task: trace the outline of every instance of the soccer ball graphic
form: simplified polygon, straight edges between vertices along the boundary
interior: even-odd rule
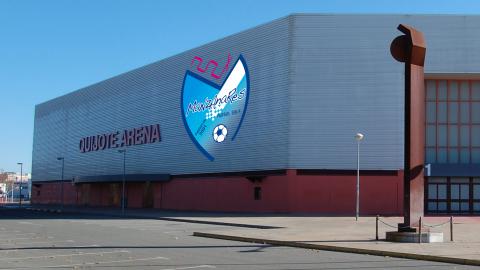
[[[224,141],[226,136],[228,132],[226,127],[224,125],[220,124],[214,128],[213,134],[213,138],[216,142],[220,143]]]

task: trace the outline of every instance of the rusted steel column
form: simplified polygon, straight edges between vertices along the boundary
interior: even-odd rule
[[[425,102],[424,63],[426,52],[426,44],[423,34],[411,26],[400,24],[397,29],[406,34],[397,37],[392,41],[390,49],[393,57],[398,61],[405,63],[405,98],[404,153],[404,223],[399,225],[399,231],[410,231],[414,230],[413,224],[423,216],[424,210],[424,171],[425,115]]]

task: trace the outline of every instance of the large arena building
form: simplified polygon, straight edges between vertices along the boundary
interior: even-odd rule
[[[120,207],[124,180],[126,207],[211,211],[317,213],[348,216],[355,212],[356,194],[357,142],[353,137],[359,132],[366,135],[360,143],[360,213],[401,215],[403,210],[404,122],[404,66],[393,59],[390,53],[390,42],[400,34],[396,28],[400,23],[410,25],[423,32],[427,43],[425,67],[426,121],[425,155],[428,174],[425,179],[425,214],[480,214],[480,16],[434,15],[357,15],[293,14],[114,77],[36,106],[32,166],[32,203]]]

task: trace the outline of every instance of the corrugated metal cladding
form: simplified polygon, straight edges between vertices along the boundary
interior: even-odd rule
[[[60,178],[61,163],[55,159],[59,156],[65,156],[65,177],[118,174],[122,173],[122,156],[114,149],[81,154],[77,147],[82,137],[159,123],[161,128],[162,143],[127,147],[127,174],[152,174],[159,173],[182,174],[261,170],[290,168],[313,169],[353,169],[356,165],[356,143],[353,138],[355,132],[364,132],[366,137],[362,144],[361,166],[365,169],[400,169],[403,165],[403,64],[394,61],[389,52],[390,41],[401,33],[395,29],[399,23],[411,24],[425,33],[428,47],[426,65],[426,73],[465,73],[480,72],[480,16],[343,15],[299,14],[277,20],[115,77],[37,106],[35,120],[32,176],[34,180],[51,180]],[[243,124],[235,141],[227,145],[224,150],[212,163],[198,150],[188,136],[181,119],[180,98],[183,77],[195,55],[224,63],[229,52],[235,60],[240,53],[245,57],[249,69],[251,91],[248,108]]]
[[[287,135],[288,123],[287,104],[288,70],[289,18],[284,18],[222,39],[132,71],[36,106],[32,170],[33,181],[60,180],[61,162],[55,159],[60,156],[65,157],[65,179],[81,176],[121,174],[123,170],[123,156],[115,149],[84,153],[79,153],[79,140],[83,137],[160,123],[162,141],[158,143],[133,146],[128,147],[126,159],[127,174],[154,174],[158,173],[179,174],[275,169],[287,167]],[[215,161],[211,162],[201,153],[190,139],[182,121],[180,105],[182,85],[186,70],[195,70],[189,67],[194,56],[199,56],[207,60],[215,59],[222,68],[230,52],[233,63],[241,53],[246,61],[250,74],[250,95],[248,107],[242,126],[235,140],[225,146],[225,151],[215,157]],[[209,75],[196,72],[210,80]],[[225,78],[226,74],[216,82],[221,83]]]
[[[391,41],[402,33],[395,29],[401,22],[415,27],[424,33],[427,43],[427,51],[425,73],[480,73],[480,16],[420,15],[316,15],[301,14],[293,16],[291,70],[290,104],[289,167],[296,168],[349,169],[356,168],[356,142],[353,137],[358,132],[365,133],[365,138],[361,145],[361,167],[365,169],[399,169],[403,167],[403,83],[404,65],[393,60],[389,50]]]

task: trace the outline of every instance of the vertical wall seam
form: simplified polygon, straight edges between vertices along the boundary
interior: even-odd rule
[[[292,158],[291,143],[292,130],[291,123],[292,113],[291,115],[292,107],[293,102],[291,97],[294,93],[293,88],[294,75],[292,74],[294,70],[293,57],[294,43],[293,38],[294,40],[294,22],[297,15],[293,14],[288,17],[288,68],[287,91],[288,95],[287,104],[287,121],[288,121],[287,125],[288,129],[287,144],[287,163],[286,165],[287,169],[293,169],[291,163],[292,165],[291,158]]]

